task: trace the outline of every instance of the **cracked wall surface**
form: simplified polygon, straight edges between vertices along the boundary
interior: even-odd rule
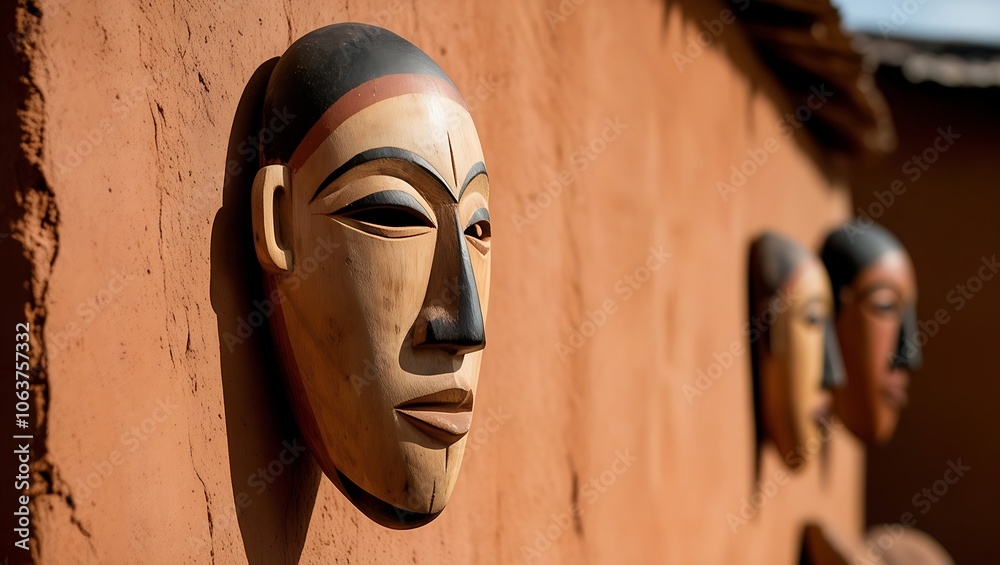
[[[840,479],[825,487],[817,471],[792,480],[757,519],[734,534],[727,519],[751,493],[753,474],[748,358],[736,357],[703,394],[689,402],[683,390],[743,336],[745,251],[751,235],[769,226],[811,245],[848,210],[848,197],[817,165],[816,151],[807,139],[780,137],[783,99],[735,26],[681,70],[674,60],[723,4],[595,0],[576,2],[361,1],[276,3],[253,0],[146,2],[42,0],[16,8],[23,54],[18,186],[3,202],[19,243],[9,249],[31,283],[22,301],[45,346],[37,386],[45,415],[36,474],[34,557],[42,563],[512,563],[797,562],[798,526],[810,516],[847,531],[860,530],[861,455],[850,439],[834,435],[831,465]],[[393,532],[373,524],[346,502],[303,450],[274,377],[266,330],[226,341],[255,310],[256,273],[247,253],[246,185],[256,163],[246,143],[269,64],[294,39],[322,25],[345,20],[380,24],[408,38],[436,59],[466,96],[478,126],[491,175],[494,265],[487,347],[470,445],[454,495],[442,517],[415,531]],[[735,193],[722,196],[716,185],[772,137],[779,147]],[[616,307],[578,348],[575,335],[610,299]],[[638,269],[666,253],[662,268],[632,287]],[[763,473],[776,472],[778,458],[765,455]]]

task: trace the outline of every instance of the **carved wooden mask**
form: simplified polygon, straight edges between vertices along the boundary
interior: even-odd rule
[[[797,471],[808,459],[801,453],[815,453],[822,444],[820,425],[827,418],[831,400],[828,389],[838,387],[843,379],[843,371],[831,321],[832,303],[829,281],[824,268],[817,258],[793,241],[773,233],[765,233],[752,243],[749,262],[749,295],[754,401],[758,445],[767,440],[772,441],[788,467]]]
[[[336,24],[311,32],[294,43],[277,62],[267,88],[261,142],[263,164],[254,182],[252,209],[255,244],[268,292],[277,305],[271,323],[297,419],[312,451],[328,478],[366,515],[389,528],[412,528],[431,521],[446,506],[456,481],[470,425],[483,348],[490,273],[489,185],[478,135],[464,100],[440,67],[418,48],[385,29],[359,24]]]
[[[836,325],[847,374],[847,384],[835,393],[835,411],[853,433],[867,443],[883,443],[893,436],[901,410],[906,403],[910,370],[918,369],[923,358],[917,336],[916,299],[917,293],[914,271],[908,254],[899,242],[885,229],[873,223],[863,226],[855,221],[831,233],[823,246],[822,257],[831,278],[836,310]]]

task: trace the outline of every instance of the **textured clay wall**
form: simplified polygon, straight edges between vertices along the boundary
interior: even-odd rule
[[[765,228],[777,229],[812,247],[849,209],[848,195],[820,173],[808,139],[784,138],[779,123],[789,111],[767,71],[753,57],[737,24],[718,23],[710,46],[692,49],[693,40],[729,3],[587,0],[557,2],[375,1],[72,2],[41,0],[16,11],[27,70],[23,127],[41,141],[21,191],[32,196],[30,223],[19,236],[32,253],[33,308],[43,308],[45,417],[34,499],[36,552],[44,563],[397,563],[725,563],[794,563],[801,522],[810,516],[841,532],[860,532],[860,453],[843,433],[833,433],[830,482],[815,470],[782,482],[747,525],[732,525],[754,483],[748,357],[744,354],[745,256],[750,236]],[[451,504],[438,520],[415,531],[387,531],[361,516],[320,473],[298,438],[274,375],[266,331],[252,331],[233,347],[225,340],[254,314],[255,271],[247,251],[246,194],[254,160],[246,143],[268,62],[306,31],[341,20],[377,23],[406,37],[438,60],[471,103],[491,173],[494,264],[486,351],[470,446]],[[747,151],[767,158],[738,190],[723,197],[716,186],[749,158]],[[764,482],[780,479],[777,455],[767,453],[760,474]],[[713,374],[691,398],[701,372]],[[691,57],[679,70],[674,52]]]

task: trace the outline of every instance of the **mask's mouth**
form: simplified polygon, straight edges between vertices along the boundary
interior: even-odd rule
[[[409,400],[395,407],[396,412],[413,427],[432,438],[448,445],[456,442],[468,433],[471,425],[473,402],[473,394],[471,390],[452,388]]]
[[[829,420],[832,410],[832,396],[828,391],[824,391],[817,400],[815,405],[811,413],[811,418],[818,426],[822,426]]]
[[[908,404],[908,394],[909,374],[905,371],[897,369],[891,371],[879,388],[879,396],[888,405],[896,409],[902,409]]]

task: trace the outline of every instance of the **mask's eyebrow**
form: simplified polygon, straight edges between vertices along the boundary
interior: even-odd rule
[[[804,303],[799,306],[798,311],[806,310],[811,307],[815,305],[825,306],[829,305],[829,302],[826,298],[818,296],[810,296]]]
[[[490,220],[489,212],[485,208],[481,208],[474,212],[467,223],[467,227],[471,226],[476,223],[481,221],[485,221],[489,222]]]
[[[466,189],[474,178],[481,174],[487,174],[484,163],[481,161],[472,165],[466,176],[466,177],[459,191],[458,198],[460,200]]]
[[[878,291],[886,289],[892,291],[900,300],[902,296],[898,288],[891,284],[884,282],[876,282],[864,288],[860,294],[860,298],[864,299]]]
[[[447,183],[431,164],[417,154],[401,148],[389,146],[369,149],[356,155],[336,169],[322,181],[310,201],[311,203],[332,183],[352,169],[365,163],[383,159],[391,159],[408,162],[422,169],[436,179],[447,194],[452,195]]]

